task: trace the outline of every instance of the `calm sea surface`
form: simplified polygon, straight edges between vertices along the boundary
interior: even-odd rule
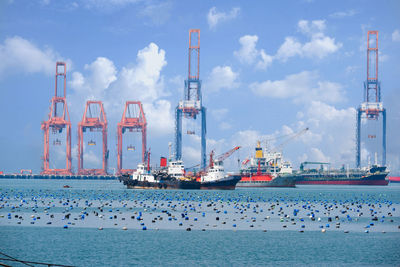
[[[130,266],[134,265],[147,266],[191,266],[195,265],[208,266],[329,266],[400,266],[400,232],[399,225],[400,185],[391,185],[384,187],[340,186],[302,186],[292,189],[262,189],[226,191],[143,191],[126,190],[119,182],[113,181],[31,180],[0,180],[0,216],[0,251],[19,259],[77,266]],[[105,201],[114,202],[126,200],[151,203],[164,201],[192,203],[207,203],[211,201],[227,206],[227,202],[258,204],[277,202],[288,204],[308,205],[315,203],[342,205],[361,203],[369,208],[373,205],[380,219],[384,213],[385,221],[381,223],[387,233],[376,231],[364,232],[364,228],[344,233],[343,230],[331,231],[332,225],[324,234],[319,230],[308,230],[307,224],[304,232],[298,232],[299,228],[263,231],[244,227],[236,229],[212,230],[203,231],[199,230],[185,231],[185,228],[162,229],[156,230],[149,227],[147,231],[131,229],[124,231],[119,227],[106,227],[101,231],[87,223],[66,229],[56,226],[49,227],[41,225],[17,225],[14,217],[7,219],[8,214],[32,214],[31,208],[40,209],[29,204],[29,210],[12,207],[16,203],[47,199],[59,200],[67,198],[71,200]],[[23,266],[1,260],[0,262],[14,266]],[[71,189],[62,189],[65,184],[71,185]],[[391,223],[386,219],[391,212]],[[227,218],[234,213],[228,210]],[[355,223],[352,228],[358,227]]]

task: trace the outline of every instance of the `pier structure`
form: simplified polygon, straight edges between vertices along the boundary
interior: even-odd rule
[[[43,165],[42,175],[72,175],[71,152],[71,124],[67,106],[66,95],[66,63],[62,62],[56,62],[55,85],[55,95],[52,97],[51,102],[50,110],[47,121],[42,121],[41,128],[44,133],[44,142]],[[54,147],[62,145],[62,140],[58,136],[62,134],[65,130],[66,141],[65,139],[65,147],[66,151],[65,155],[66,159],[66,164],[65,168],[59,169],[50,167],[50,145]],[[50,143],[50,136],[55,137],[51,145]],[[59,89],[60,83],[61,85],[61,89]]]
[[[176,108],[175,115],[175,160],[182,160],[182,120],[183,118],[196,121],[199,115],[201,116],[201,152],[200,165],[203,170],[206,166],[206,109],[202,104],[201,81],[199,78],[200,64],[200,29],[191,29],[189,32],[189,49],[188,72],[188,78],[185,82],[184,86],[184,99],[180,101]],[[192,135],[197,134],[192,130],[187,130],[185,134]]]
[[[380,156],[380,165],[385,166],[386,164],[386,110],[383,106],[383,103],[381,97],[381,91],[380,82],[378,78],[378,31],[368,31],[367,36],[367,78],[364,84],[364,101],[357,110],[356,147],[356,166],[361,168],[362,137],[365,136],[364,145],[371,144],[368,148],[370,153],[375,156],[376,162],[379,154]],[[368,129],[368,125],[373,125],[371,124],[378,125],[380,129],[382,136],[379,136],[375,133],[365,133]]]
[[[87,101],[85,109],[82,120],[78,125],[78,175],[107,175],[107,166],[109,154],[107,147],[107,120],[102,101]],[[90,133],[101,133],[102,137],[102,167],[97,169],[92,169],[84,168],[84,152],[85,148],[84,143],[84,133],[88,131]],[[97,146],[96,140],[91,139],[87,142],[87,146]]]
[[[133,169],[123,168],[123,162],[122,158],[123,154],[123,135],[126,131],[133,132],[141,132],[142,138],[142,146],[141,150],[142,160],[143,164],[146,160],[147,134],[147,124],[145,115],[141,101],[127,101],[124,110],[121,121],[118,123],[117,128],[117,176],[126,173],[132,173]],[[127,147],[127,151],[135,151],[136,149],[131,143]]]

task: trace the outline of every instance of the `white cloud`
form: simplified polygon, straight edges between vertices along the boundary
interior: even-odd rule
[[[85,65],[85,74],[78,72],[72,73],[72,79],[68,85],[75,91],[69,98],[69,104],[72,108],[74,116],[80,117],[85,101],[89,99],[94,99],[103,100],[106,112],[110,120],[119,121],[125,101],[132,100],[137,100],[142,102],[148,125],[148,134],[156,136],[164,135],[172,133],[174,125],[173,113],[171,107],[171,103],[163,98],[168,95],[165,89],[163,76],[161,75],[162,69],[166,66],[165,51],[161,49],[154,43],[150,43],[148,46],[137,52],[136,64],[129,64],[123,68],[118,72],[112,61],[104,57],[100,57],[90,64]]]
[[[354,10],[348,10],[344,11],[340,11],[330,14],[329,17],[334,18],[341,18],[354,16],[354,15],[358,13]]]
[[[330,158],[325,155],[324,154],[320,149],[314,147],[310,149],[310,154],[308,156],[309,159],[314,161],[323,162],[330,162]]]
[[[312,101],[306,111],[307,117],[306,123],[310,126],[311,132],[318,133],[322,137],[318,146],[323,148],[328,158],[335,163],[354,162],[354,158],[355,144],[354,140],[355,132],[355,119],[356,111],[354,108],[338,109],[321,101]]]
[[[305,43],[302,49],[304,56],[311,58],[316,57],[320,59],[324,58],[326,56],[335,52],[340,48],[342,47],[342,43],[335,43],[335,39],[325,36],[320,38],[321,37],[314,38],[309,42]]]
[[[62,59],[58,54],[48,47],[43,49],[38,48],[36,45],[25,39],[19,36],[15,36],[10,38],[5,39],[4,43],[0,45],[0,76],[4,75],[4,73],[14,72],[23,73],[43,73],[49,75],[55,73],[55,65],[57,61],[61,61]],[[67,68],[71,66],[70,61],[67,61]]]
[[[131,4],[135,4],[141,1],[139,0],[87,0],[85,1],[81,1],[84,5],[86,8],[90,9],[95,8],[101,10],[103,10],[115,8],[121,8]]]
[[[311,21],[304,20],[300,20],[298,23],[298,27],[299,31],[306,35],[313,36],[317,35],[321,35],[324,30],[326,29],[326,25],[324,20],[316,20],[309,22]]]
[[[287,36],[284,41],[278,49],[275,55],[269,55],[262,49],[257,49],[256,46],[258,39],[258,35],[247,35],[243,36],[238,40],[241,46],[239,50],[234,52],[234,54],[241,63],[250,65],[255,64],[256,68],[264,70],[272,64],[275,59],[285,62],[290,58],[296,56],[321,59],[335,52],[342,47],[341,43],[336,42],[334,38],[325,35],[326,25],[325,20],[313,20],[315,21],[300,20],[298,23],[298,31],[310,39],[308,42],[302,43],[292,36]]]
[[[263,70],[264,70],[271,65],[273,61],[273,57],[267,54],[266,54],[264,50],[260,50],[260,55],[261,59],[257,62],[256,68]]]
[[[284,80],[278,80],[274,81],[268,80],[260,83],[258,82],[253,83],[249,86],[253,93],[259,96],[282,99],[291,99],[295,102],[308,102],[311,100],[319,100],[331,103],[341,102],[345,100],[345,94],[341,85],[340,84],[328,81],[319,81],[319,76],[317,72],[313,71],[304,71],[299,73],[286,76]]]
[[[241,63],[245,63],[249,64],[253,63],[258,55],[258,52],[256,48],[256,44],[258,40],[258,36],[254,35],[244,35],[246,36],[242,36],[239,40],[240,45],[241,43],[241,47],[239,51],[235,51],[234,54],[239,60]]]
[[[172,7],[172,3],[167,1],[167,2],[156,3],[152,3],[149,1],[146,5],[139,13],[140,16],[149,18],[154,25],[161,25],[168,21],[170,17]]]
[[[146,118],[148,122],[148,126],[150,133],[156,136],[168,135],[174,132],[175,121],[172,113],[172,109],[171,104],[168,100],[161,99],[151,103],[144,103],[144,107]]]
[[[213,68],[213,69],[205,82],[205,83],[203,87],[209,92],[217,92],[223,89],[225,89],[229,90],[234,88],[238,88],[239,84],[237,80],[239,75],[238,73],[233,71],[231,67],[227,66],[217,66]]]
[[[302,44],[292,37],[286,37],[284,42],[279,48],[277,52],[276,57],[277,58],[284,62],[289,58],[297,55],[301,55],[302,53]]]
[[[392,41],[396,42],[400,42],[400,32],[397,28],[392,34]]]
[[[272,64],[273,57],[267,54],[263,49],[259,50],[256,47],[258,39],[258,35],[245,35],[238,40],[242,47],[238,51],[234,51],[234,54],[238,59],[241,63],[250,64],[256,63],[256,68],[264,70],[265,69]]]
[[[81,94],[83,94],[92,99],[101,99],[104,97],[105,91],[109,88],[110,84],[116,80],[117,71],[112,61],[106,58],[102,57],[98,57],[95,61],[90,64],[85,65],[84,69],[89,72],[89,76],[85,77],[79,72],[72,73],[72,79],[70,83],[72,89],[76,91]]]
[[[293,37],[286,37],[284,43],[280,47],[277,52],[276,57],[277,58],[284,62],[288,60],[290,57],[297,56],[312,58],[316,58],[321,59],[335,52],[342,47],[342,43],[335,42],[335,39],[327,36],[325,36],[324,32],[326,28],[325,20],[313,20],[315,21],[300,20],[298,23],[298,30],[303,34],[311,38],[311,40],[303,44],[298,41]]]
[[[218,23],[236,18],[239,14],[240,12],[240,8],[236,7],[232,8],[230,12],[228,13],[222,12],[218,12],[216,7],[212,7],[209,11],[207,17],[207,19],[210,29],[215,29]]]

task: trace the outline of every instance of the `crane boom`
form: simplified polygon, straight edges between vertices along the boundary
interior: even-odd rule
[[[237,146],[232,149],[228,151],[217,157],[217,161],[223,161],[227,158],[231,156],[234,152],[241,148],[240,146]]]
[[[280,144],[276,147],[274,148],[277,150],[282,150],[283,147],[288,143],[299,136],[303,134],[309,130],[309,128],[307,127],[296,133],[292,136]]]

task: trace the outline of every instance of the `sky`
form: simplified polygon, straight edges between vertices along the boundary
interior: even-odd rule
[[[219,155],[238,145],[243,147],[226,161],[227,170],[237,170],[239,162],[252,155],[257,141],[271,149],[282,151],[285,159],[290,161],[296,170],[302,161],[327,161],[337,168],[343,164],[355,167],[356,110],[363,100],[363,83],[366,79],[366,64],[367,32],[371,30],[379,31],[379,78],[381,85],[383,105],[387,110],[387,163],[392,173],[400,173],[400,86],[397,79],[400,72],[400,1],[353,1],[250,1],[237,1],[75,0],[2,0],[0,7],[0,172],[13,173],[30,168],[36,173],[41,172],[43,151],[43,133],[39,125],[48,118],[51,97],[54,95],[55,63],[60,60],[67,63],[67,101],[72,127],[72,170],[77,171],[77,125],[82,118],[86,100],[103,100],[108,123],[109,173],[116,169],[116,127],[121,118],[126,100],[142,101],[148,124],[147,146],[151,148],[152,164],[158,164],[160,157],[169,155],[169,143],[174,143],[175,107],[183,97],[184,81],[188,75],[188,33],[190,29],[201,29],[200,65],[200,78],[202,82],[203,104],[207,109],[207,153],[213,150]],[[186,166],[196,165],[200,159],[200,122],[184,120],[183,157]],[[362,165],[374,160],[374,150],[380,151],[380,121],[363,124]],[[87,133],[84,145],[84,167],[98,168],[101,163],[100,137],[94,133]],[[140,134],[126,134],[124,138],[124,168],[134,168],[140,160]],[[65,167],[65,142],[63,133],[58,137],[63,145],[52,147],[50,153],[51,167]],[[308,127],[308,131],[295,138],[289,138]],[[136,147],[136,151],[127,151],[128,144]],[[89,147],[88,140],[95,140],[97,145]],[[368,140],[367,135],[376,135],[376,139]],[[194,130],[194,136],[184,133]]]

